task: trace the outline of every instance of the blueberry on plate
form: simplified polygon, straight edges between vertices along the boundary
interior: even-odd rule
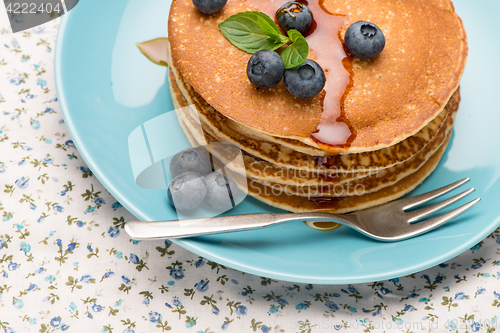
[[[203,149],[199,148],[188,148],[174,155],[169,164],[170,171],[173,177],[175,177],[180,174],[189,171],[197,172],[204,176],[212,172],[212,169],[210,157]]]
[[[189,171],[179,175],[173,179],[168,188],[168,198],[173,207],[177,210],[185,211],[186,210],[192,210],[202,203],[207,194],[207,184],[205,178],[199,173]]]
[[[267,89],[276,86],[282,79],[285,71],[285,67],[282,59],[278,53],[268,50],[262,50],[253,54],[248,63],[247,68],[247,75],[251,83],[260,88]]]
[[[300,98],[309,98],[314,96],[321,92],[325,86],[326,80],[325,73],[319,64],[312,60],[308,59],[303,63],[293,68],[286,70],[284,76],[284,84],[287,90],[293,95]]]
[[[193,3],[196,8],[201,12],[205,14],[213,14],[223,9],[227,2],[227,0],[193,0]]]
[[[205,177],[207,188],[207,194],[204,201],[210,207],[216,209],[222,209],[227,210],[232,208],[238,189],[236,183],[229,177],[217,172],[213,172]]]
[[[276,19],[280,28],[285,32],[291,29],[298,30],[301,34],[305,35],[311,28],[313,24],[313,16],[312,12],[309,7],[299,2],[292,1],[287,3],[280,7],[276,13]]]
[[[344,42],[347,49],[354,57],[361,59],[370,59],[375,57],[381,53],[385,46],[385,38],[383,33],[379,27],[372,23],[364,21],[359,21],[350,25],[346,31],[344,39]]]

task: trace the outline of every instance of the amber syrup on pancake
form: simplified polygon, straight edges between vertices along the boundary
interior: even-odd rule
[[[310,136],[322,148],[338,147],[348,149],[356,136],[356,132],[347,119],[343,109],[344,100],[352,85],[352,57],[346,51],[340,36],[340,29],[351,22],[349,17],[331,13],[324,7],[324,0],[317,0],[311,1],[299,0],[298,2],[308,6],[313,13],[314,17],[313,25],[305,37],[316,61],[321,65],[327,77],[322,99],[322,106],[323,110],[321,119],[316,131]],[[275,15],[280,6],[277,2],[266,0],[249,0],[248,2],[274,19]]]

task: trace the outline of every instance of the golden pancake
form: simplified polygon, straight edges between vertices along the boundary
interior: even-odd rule
[[[286,194],[284,191],[277,191],[251,179],[242,177],[240,173],[232,171],[226,168],[227,173],[237,184],[242,189],[248,192],[248,194],[257,199],[272,206],[292,212],[298,212],[319,211],[335,213],[347,213],[376,206],[396,199],[408,193],[420,184],[425,178],[429,176],[438,164],[441,157],[444,152],[449,141],[449,135],[444,143],[434,155],[421,167],[413,173],[392,185],[375,192],[354,196],[349,196],[330,198],[321,197],[311,198],[306,198],[299,196]],[[180,124],[192,145],[197,146],[203,145],[203,142],[198,142],[181,119]]]
[[[225,116],[242,125],[257,136],[261,133],[273,136],[291,138],[312,146],[334,152],[352,153],[369,151],[391,146],[418,132],[440,113],[458,86],[464,68],[467,52],[466,35],[461,21],[449,0],[402,0],[397,2],[384,0],[361,1],[313,0],[309,5],[318,7],[317,2],[321,1],[322,7],[330,13],[348,16],[346,23],[339,30],[341,40],[345,30],[350,23],[360,20],[372,21],[381,28],[386,38],[386,47],[378,57],[367,61],[352,60],[352,84],[342,97],[341,110],[356,136],[348,147],[320,145],[312,139],[322,121],[324,103],[333,93],[326,92],[305,100],[294,97],[285,90],[283,83],[268,90],[257,89],[246,78],[246,66],[250,55],[238,49],[228,42],[216,26],[234,13],[250,10],[269,10],[270,0],[250,0],[246,1],[230,0],[221,12],[209,16],[199,13],[189,1],[174,0],[168,21],[173,63],[184,78],[204,100]],[[324,67],[320,58],[321,50],[317,44],[311,43],[310,58],[315,58]],[[332,18],[318,21],[318,27],[329,27],[336,16],[328,14]],[[334,79],[335,73],[328,71],[327,82]],[[325,17],[324,13],[316,11],[315,15]],[[314,33],[306,39],[312,41]]]
[[[243,152],[245,169],[233,170],[240,175],[245,175],[253,181],[271,188],[273,192],[283,192],[287,194],[305,197],[340,197],[371,193],[392,185],[418,170],[441,146],[452,129],[455,110],[446,120],[445,126],[441,127],[437,134],[425,148],[413,156],[409,160],[392,167],[375,172],[371,170],[364,174],[358,174],[348,173],[349,177],[341,176],[329,178],[321,177],[317,174],[289,172],[290,170],[285,171],[267,162],[259,162],[247,153]],[[187,102],[176,85],[171,83],[171,92],[178,117],[193,138],[199,143],[203,142],[212,143],[218,141],[207,127],[199,126],[186,110]],[[226,164],[232,160],[238,149],[232,144],[223,149],[218,149],[211,152],[216,158]],[[268,171],[275,169],[279,177],[275,177]]]
[[[407,160],[419,151],[424,148],[437,133],[442,126],[448,114],[454,112],[458,109],[460,98],[459,90],[456,91],[442,112],[424,128],[414,135],[393,146],[378,150],[364,153],[338,155],[330,157],[322,157],[312,156],[273,141],[256,138],[238,132],[239,128],[234,126],[235,122],[224,116],[215,110],[181,78],[174,66],[170,66],[169,76],[170,86],[175,85],[175,90],[179,89],[188,104],[194,104],[201,122],[209,128],[210,132],[220,141],[232,143],[248,153],[261,159],[285,168],[291,168],[309,172],[322,173],[354,172],[367,170],[376,170],[391,167]],[[173,96],[177,92],[172,92]]]

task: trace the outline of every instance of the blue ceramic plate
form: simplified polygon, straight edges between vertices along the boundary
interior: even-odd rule
[[[441,263],[465,251],[479,242],[500,225],[500,211],[498,204],[500,193],[500,156],[494,147],[500,140],[500,112],[497,101],[500,70],[498,62],[485,63],[485,59],[500,54],[496,24],[500,10],[500,1],[486,0],[479,5],[475,1],[455,0],[456,10],[463,20],[468,34],[470,52],[461,87],[462,99],[454,131],[448,148],[436,170],[412,195],[424,192],[466,177],[472,178],[469,184],[477,189],[473,196],[480,196],[482,201],[466,214],[437,230],[413,239],[396,243],[381,243],[365,237],[345,227],[330,232],[316,231],[299,222],[262,230],[201,237],[174,241],[179,245],[201,256],[232,268],[258,275],[287,281],[324,284],[358,283],[381,280],[410,274]],[[170,2],[163,0],[111,0],[107,1],[87,0],[82,2],[62,19],[57,42],[55,65],[58,95],[68,129],[79,151],[96,176],[115,198],[140,220],[160,220],[174,218],[174,212],[166,202],[166,191],[142,189],[135,184],[130,164],[127,141],[132,130],[146,121],[173,108],[166,80],[166,68],[154,65],[141,54],[134,44],[166,35],[166,24]],[[232,214],[279,211],[248,197],[244,202],[233,210]],[[181,134],[172,132],[172,140]]]

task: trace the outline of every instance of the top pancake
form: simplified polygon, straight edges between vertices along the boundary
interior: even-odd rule
[[[458,85],[465,65],[467,46],[465,31],[449,0],[351,1],[325,0],[323,6],[330,12],[349,16],[351,22],[365,20],[377,24],[382,30],[386,38],[386,46],[378,57],[365,61],[354,59],[352,85],[345,97],[343,106],[346,117],[357,135],[347,151],[333,147],[332,152],[356,153],[388,147],[418,132],[442,110]],[[248,1],[230,0],[221,12],[211,15],[204,15],[197,11],[190,1],[174,0],[170,11],[169,24],[169,35],[173,62],[186,80],[207,102],[224,115],[252,129],[276,136],[296,139],[314,146],[310,137],[316,130],[322,114],[321,95],[305,100],[294,97],[286,91],[282,82],[274,88],[266,90],[258,89],[249,82],[246,75],[246,65],[251,55],[236,48],[219,31],[218,24],[230,16],[242,11],[259,10],[258,4],[270,0],[254,0]],[[314,49],[311,47],[310,58],[314,58]],[[340,36],[346,30],[347,25],[341,29]],[[276,2],[276,9],[284,2]],[[320,25],[329,22],[316,22]]]

